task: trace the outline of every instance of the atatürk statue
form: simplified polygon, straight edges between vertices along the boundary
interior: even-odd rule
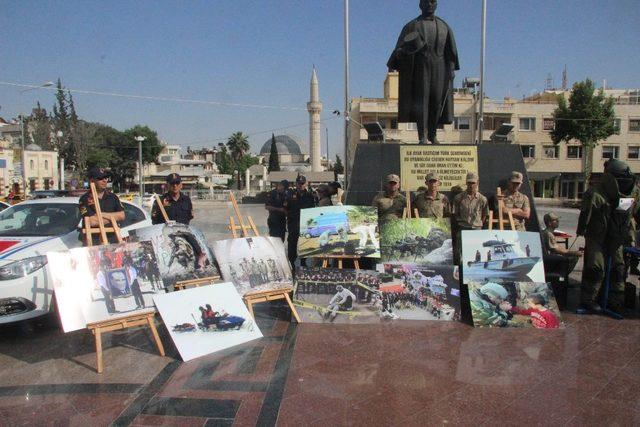
[[[455,70],[459,70],[458,55],[453,33],[448,25],[434,14],[437,7],[437,0],[420,0],[421,15],[405,25],[400,34],[396,47],[387,63],[388,69],[399,71],[399,101],[398,122],[417,122],[420,144],[426,143],[425,138],[437,145],[436,132],[439,124],[451,124],[453,120],[453,82]]]

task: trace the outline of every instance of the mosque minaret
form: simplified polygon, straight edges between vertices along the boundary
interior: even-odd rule
[[[323,106],[319,99],[318,79],[317,78],[315,67],[314,66],[312,73],[310,85],[310,100],[307,104],[307,109],[309,113],[309,136],[310,146],[311,170],[314,172],[318,172],[322,171],[321,158],[321,140],[320,119],[320,115]]]

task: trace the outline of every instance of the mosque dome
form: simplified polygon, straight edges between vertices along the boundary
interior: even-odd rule
[[[277,150],[279,155],[288,154],[301,155],[301,142],[299,138],[295,136],[291,135],[276,135],[275,137]],[[271,144],[272,140],[270,137],[263,145],[260,151],[260,154],[265,155],[269,155],[271,150]]]

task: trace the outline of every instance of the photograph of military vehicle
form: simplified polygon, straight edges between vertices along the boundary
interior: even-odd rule
[[[261,332],[247,309],[233,283],[217,283],[211,285],[196,287],[180,291],[156,295],[154,299],[157,308],[182,359],[186,361],[212,353],[262,337]]]
[[[453,265],[453,252],[450,222],[448,218],[439,219],[425,218],[410,218],[390,221],[383,224],[381,230],[381,262],[386,263],[407,263],[442,265]]]
[[[302,209],[300,217],[300,237],[298,241],[298,256],[303,257],[310,257],[341,256],[341,255],[380,258],[378,220],[375,208],[366,206],[329,206],[318,208]]]
[[[534,232],[503,231],[499,230],[471,230],[462,232],[462,252],[463,282],[466,283],[470,280],[481,280],[486,278],[538,282],[545,282],[540,235]]]

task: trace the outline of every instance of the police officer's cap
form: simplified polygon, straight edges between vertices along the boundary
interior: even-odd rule
[[[109,174],[105,169],[97,167],[93,167],[89,169],[88,174],[89,179],[98,180],[104,179],[105,178],[109,176]]]
[[[285,179],[284,179],[280,181],[280,184],[284,186],[286,188],[290,187],[289,186],[289,181]]]
[[[166,181],[169,184],[180,184],[181,182],[181,178],[179,174],[175,173],[172,173],[167,176]]]
[[[301,184],[303,184],[307,182],[307,180],[305,176],[303,175],[298,175],[296,179],[296,183]]]

